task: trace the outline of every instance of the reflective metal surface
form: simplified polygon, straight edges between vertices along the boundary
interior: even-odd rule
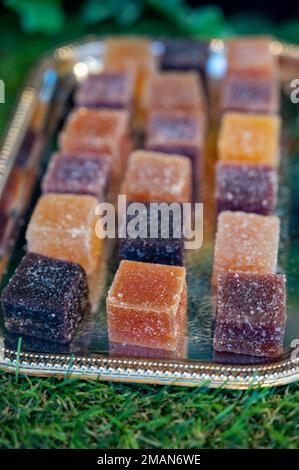
[[[213,209],[213,167],[216,157],[215,152],[216,132],[213,128],[207,137],[203,199],[205,206],[205,228],[204,245],[199,251],[187,252],[188,299],[188,318],[186,322],[186,331],[181,334],[177,351],[169,352],[108,343],[105,308],[106,293],[117,267],[117,250],[110,256],[105,270],[99,274],[103,289],[99,310],[84,319],[70,345],[64,346],[23,337],[21,345],[18,338],[6,331],[1,318],[2,332],[0,339],[0,367],[8,371],[39,375],[66,375],[124,381],[195,386],[203,382],[212,387],[246,388],[252,385],[265,386],[279,385],[297,380],[299,376],[299,361],[290,343],[299,336],[299,221],[299,133],[296,129],[298,107],[291,103],[289,97],[289,83],[299,69],[299,53],[296,47],[273,42],[273,53],[279,55],[284,94],[282,101],[283,133],[279,199],[277,213],[281,219],[282,228],[279,259],[279,272],[287,273],[288,285],[288,315],[284,357],[273,360],[226,354],[214,354],[212,346],[214,315],[214,298],[210,283],[212,260],[215,215]],[[56,135],[72,105],[71,96],[74,86],[90,72],[101,70],[103,63],[104,42],[96,39],[88,39],[79,44],[64,46],[45,56],[30,77],[21,94],[14,114],[3,141],[0,153],[0,216],[1,222],[0,245],[0,264],[4,285],[24,253],[24,229],[38,195],[40,178],[47,164],[48,158],[56,143]],[[210,57],[208,65],[210,74],[217,83],[224,66],[221,57],[221,41],[213,41],[210,48],[215,55]],[[153,48],[158,57],[162,45],[154,41]],[[216,85],[211,82],[210,91]]]

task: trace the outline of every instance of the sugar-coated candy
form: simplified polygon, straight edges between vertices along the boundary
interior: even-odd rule
[[[200,177],[202,164],[202,154],[204,141],[205,125],[205,118],[203,114],[195,111],[149,111],[146,129],[146,148],[149,150],[186,156],[191,159],[192,165],[193,185],[196,186]]]
[[[186,307],[186,289],[185,285],[186,271],[183,267],[161,265],[122,260],[108,294],[107,301],[107,312],[109,341],[119,343],[173,351],[177,348],[180,326],[185,315]]]
[[[179,220],[175,220],[172,210],[169,213],[168,221],[162,220],[162,212],[158,212],[156,220],[151,215],[150,203],[144,204],[146,212],[145,217],[147,225],[147,237],[140,236],[136,238],[131,237],[126,232],[126,238],[119,238],[119,258],[128,260],[179,266],[184,265],[184,241],[182,229],[182,216]],[[131,223],[136,215],[132,215],[126,214],[126,227]],[[163,232],[167,221],[168,237],[164,237]],[[150,236],[151,228],[157,232],[157,236],[152,238]]]
[[[148,202],[189,202],[191,197],[191,166],[189,158],[181,156],[141,150],[132,153],[129,158],[123,187],[123,191],[126,195],[129,201]]]
[[[262,76],[258,77],[248,74],[244,76],[240,76],[232,74],[227,76],[224,81],[221,91],[221,108],[222,112],[233,111],[237,111],[255,113],[266,113],[273,114],[278,112],[279,108],[279,91],[278,80]]]
[[[35,252],[43,255],[78,263],[86,270],[87,274],[92,273],[96,267],[102,248],[102,239],[98,238],[95,231],[96,219],[95,209],[98,203],[95,197],[87,195],[79,195],[50,193],[42,196],[38,201],[27,228],[26,237],[29,251]]]
[[[205,107],[204,96],[200,77],[194,72],[160,72],[152,75],[149,85],[148,94],[148,110],[195,110],[199,112],[204,112]]]
[[[128,72],[136,77],[136,86],[135,93],[138,108],[142,109],[144,105],[144,95],[148,85],[149,78],[154,68],[154,57],[152,52],[151,41],[146,38],[130,36],[123,37],[111,37],[105,40],[105,47],[104,64],[106,69],[119,71],[119,70]]]
[[[47,257],[32,253],[28,253],[23,259],[3,291],[2,300],[6,328],[12,332],[61,343],[70,342],[80,321],[89,307],[86,275],[82,267],[77,264]]]
[[[113,342],[109,342],[109,355],[113,357],[129,357],[156,359],[186,359],[188,351],[187,320],[187,312],[182,310],[181,324],[179,325],[178,340],[177,345],[175,350],[158,349],[147,347]]]
[[[218,162],[216,166],[216,192],[217,212],[228,210],[233,211],[241,211],[255,213],[263,215],[269,215],[273,213],[275,205],[277,189],[277,174],[271,167],[264,165],[250,165],[242,164],[238,165]]]
[[[79,88],[75,96],[75,102],[77,106],[101,108],[122,109],[132,110],[134,90],[134,81],[128,72],[113,72],[105,71],[99,74],[93,74],[88,77]]]
[[[227,49],[227,60],[228,66],[227,73],[241,74],[245,75],[249,73],[258,75],[262,75],[270,77],[276,72],[277,65],[275,56],[272,52],[271,47],[272,40],[268,37],[263,37],[253,36],[228,40],[226,45]]]
[[[56,153],[52,157],[45,175],[42,182],[42,191],[45,193],[59,193],[88,194],[94,196],[100,201],[104,201],[107,192],[111,170],[111,160],[109,156],[100,158],[95,155],[71,155],[60,153]]]
[[[70,113],[65,126],[59,137],[60,148],[63,153],[74,155],[95,154],[100,157],[110,155],[113,163],[113,173],[120,173],[125,164],[129,145],[129,115],[127,111],[119,110],[76,108]]]
[[[264,164],[273,166],[277,166],[279,161],[280,118],[277,116],[271,116],[263,114],[232,113],[226,113],[222,118],[218,146],[219,157],[220,161],[253,164]]]
[[[279,356],[283,351],[283,340],[286,317],[286,298],[285,275],[232,272],[228,272],[219,276],[217,295],[217,312],[214,342],[214,348],[218,351],[224,351],[239,354],[272,357]]]
[[[266,216],[241,212],[224,211],[219,214],[215,244],[213,276],[213,284],[217,285],[218,275],[226,271],[270,273],[274,273],[276,269],[279,239],[280,222],[278,217],[274,216]]]
[[[183,38],[173,39],[165,41],[164,46],[164,50],[161,61],[161,68],[164,70],[176,70],[187,71],[194,70],[203,73],[205,68],[208,55],[208,51],[209,47],[207,42]]]

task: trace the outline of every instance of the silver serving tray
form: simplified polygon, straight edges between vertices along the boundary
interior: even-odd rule
[[[273,41],[273,52],[279,56],[282,83],[285,96],[282,109],[284,123],[283,144],[283,162],[281,170],[279,200],[277,211],[282,223],[279,269],[288,275],[288,317],[283,356],[275,360],[269,360],[232,355],[213,355],[212,345],[213,329],[213,298],[210,285],[210,278],[212,262],[214,225],[212,175],[208,173],[204,181],[206,225],[204,246],[198,252],[188,253],[187,269],[188,275],[188,328],[177,353],[169,356],[165,353],[133,348],[109,348],[105,316],[105,290],[110,283],[118,263],[115,255],[108,263],[107,278],[99,311],[83,321],[73,342],[66,349],[54,343],[41,343],[23,338],[22,342],[6,332],[0,315],[1,330],[0,335],[0,368],[6,371],[41,376],[66,376],[128,382],[197,386],[204,383],[209,387],[219,387],[245,389],[251,386],[262,387],[280,385],[296,381],[299,377],[299,356],[296,352],[296,340],[299,336],[299,276],[296,266],[296,254],[299,260],[299,226],[296,211],[296,179],[299,192],[299,167],[296,163],[296,147],[299,151],[299,132],[293,132],[297,110],[296,106],[289,103],[290,81],[299,71],[299,48]],[[42,57],[27,81],[20,94],[17,105],[4,137],[0,153],[0,271],[4,284],[15,268],[23,253],[24,237],[24,227],[37,197],[40,177],[47,163],[47,157],[54,148],[57,127],[68,109],[70,93],[77,82],[90,72],[101,70],[103,62],[104,41],[98,38],[87,38],[79,43],[65,45]],[[218,39],[210,43],[209,74],[208,88],[216,102],[219,77],[213,75],[213,57],[218,65],[223,45]],[[215,158],[215,139],[211,138],[207,153],[210,164]],[[159,41],[153,41],[153,49],[158,59],[163,46]]]

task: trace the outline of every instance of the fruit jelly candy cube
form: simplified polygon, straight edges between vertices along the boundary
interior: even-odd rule
[[[87,274],[93,272],[97,264],[98,259],[102,250],[102,239],[97,237],[95,230],[96,222],[95,208],[98,202],[95,197],[87,195],[78,195],[50,193],[42,196],[38,201],[30,220],[27,230],[26,237],[29,251],[56,258],[78,263],[86,270]]]
[[[105,51],[104,62],[105,67],[109,70],[124,70],[131,73],[133,72],[136,77],[136,86],[135,95],[141,107],[144,97],[144,93],[148,85],[148,81],[151,74],[154,69],[154,57],[152,51],[151,42],[146,38],[130,36],[124,37],[111,37],[105,41],[106,49]]]
[[[109,341],[158,349],[175,350],[177,346],[180,326],[186,307],[185,268],[181,267],[137,262],[122,260],[108,294],[107,301],[107,306]]]
[[[172,351],[163,349],[158,349],[141,346],[132,345],[113,342],[109,342],[109,355],[113,357],[137,357],[142,358],[165,359],[186,359],[188,351],[187,321],[187,312],[182,307],[181,312],[182,314],[179,327],[178,340],[177,344],[176,349]],[[184,297],[184,301],[187,299]]]
[[[77,106],[96,107],[102,108],[123,109],[131,110],[133,101],[134,83],[129,74],[124,72],[104,72],[103,73],[90,75],[83,83],[78,90],[75,96],[75,102]]]
[[[71,340],[80,321],[85,313],[89,309],[87,281],[85,271],[77,264],[48,257],[33,253],[28,253],[22,260],[2,294],[2,302],[6,328],[12,332],[62,343],[66,343]]]
[[[59,137],[60,147],[63,153],[68,153],[72,155],[93,154],[100,155],[110,155],[114,163],[114,169],[118,167],[122,164],[126,157],[126,151],[129,132],[129,116],[127,112],[122,110],[90,109],[84,108],[77,108],[70,113],[65,126]]]
[[[277,166],[279,159],[280,117],[276,116],[272,116],[261,114],[233,113],[226,113],[222,119],[218,144],[219,158],[222,161],[252,164],[267,164],[273,166]]]
[[[202,72],[205,68],[208,56],[208,52],[209,46],[207,42],[181,38],[179,39],[175,39],[169,40],[164,43],[165,49],[161,61],[161,68],[164,70],[179,70],[184,71],[193,70]]]
[[[187,157],[140,150],[132,153],[129,159],[124,181],[123,190],[129,201],[150,202],[189,202],[191,195],[191,168],[190,161]]]
[[[260,77],[251,76],[248,74],[245,76],[240,76],[233,74],[226,77],[223,84],[221,92],[221,109],[223,112],[228,111],[238,111],[256,113],[277,113],[279,109],[279,89],[277,80],[262,76]]]
[[[272,75],[274,70],[276,69],[276,59],[274,55],[271,51],[271,38],[265,37],[242,37],[244,38],[233,39],[227,42],[227,53],[228,73],[255,73],[267,75]]]
[[[205,107],[203,90],[199,76],[194,72],[161,72],[152,75],[149,85],[148,96],[148,109],[153,110],[195,110],[203,112]]]
[[[149,150],[186,156],[190,158],[192,163],[192,170],[193,188],[195,189],[201,176],[202,164],[202,153],[204,141],[205,123],[205,118],[203,114],[195,111],[179,111],[174,110],[170,111],[149,111],[146,131],[147,137],[145,146]]]
[[[248,355],[276,357],[283,352],[283,340],[286,317],[286,298],[285,275],[232,272],[219,275],[218,287],[217,312],[214,342],[214,348],[218,351],[225,351]]]
[[[61,153],[55,153],[52,158],[42,182],[42,189],[44,193],[59,193],[88,194],[94,196],[100,201],[104,200],[106,195],[111,171],[111,161],[109,157],[99,159],[98,156],[92,155],[73,156]]]
[[[156,219],[152,216],[150,203],[146,203],[145,206],[146,211],[147,237],[139,237],[137,238],[129,237],[130,234],[126,233],[127,238],[119,238],[119,258],[128,260],[179,266],[184,265],[184,241],[182,227],[182,213],[180,220],[175,220],[173,212],[170,210],[167,226],[169,232],[167,238],[164,238],[162,220],[163,213],[160,211]],[[135,217],[135,214],[131,215],[127,214],[126,219],[126,228]],[[157,231],[157,237],[153,238],[150,237],[151,229]]]
[[[263,165],[237,165],[218,162],[216,166],[216,199],[218,212],[227,210],[234,211],[241,211],[255,213],[263,215],[269,215],[273,213],[275,205],[277,189],[277,173],[271,167]]]
[[[147,136],[146,143],[146,148],[151,150],[182,155],[190,157],[194,166],[200,158],[204,139],[205,125],[205,119],[202,114],[194,111],[177,111],[155,111],[149,112],[146,132]]]
[[[215,244],[213,279],[213,284],[217,285],[218,274],[228,271],[233,271],[269,273],[274,273],[276,269],[277,258],[279,239],[280,222],[278,217],[274,216],[266,216],[241,212],[225,211],[219,214]]]

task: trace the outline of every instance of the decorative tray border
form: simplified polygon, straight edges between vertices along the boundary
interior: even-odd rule
[[[4,344],[4,340],[0,335],[0,369],[12,373],[17,373],[38,376],[76,377],[107,381],[191,386],[195,387],[203,385],[213,388],[220,387],[234,389],[246,389],[250,387],[264,387],[284,385],[299,380],[299,357],[292,358],[291,349],[286,352],[284,358],[273,363],[252,365],[233,365],[201,361],[183,361],[118,358],[111,358],[98,354],[89,353],[85,354],[76,353],[72,354],[25,352],[7,349]],[[0,197],[2,196],[6,181],[12,168],[26,130],[26,126],[32,117],[34,107],[42,90],[43,76],[46,67],[52,67],[58,70],[65,62],[78,60],[88,46],[91,56],[93,48],[98,47],[99,38],[89,37],[80,42],[60,47],[43,57],[30,76],[21,92],[18,102],[1,145],[0,154]],[[273,50],[281,60],[297,62],[299,71],[299,46],[273,41]],[[211,40],[211,47],[219,48],[220,40]]]

